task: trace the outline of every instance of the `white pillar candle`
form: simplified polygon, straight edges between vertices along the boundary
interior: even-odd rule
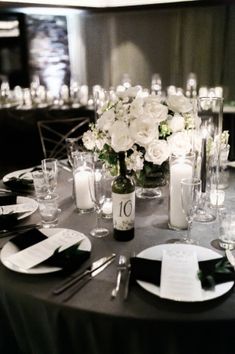
[[[84,170],[79,170],[74,173],[74,188],[76,205],[78,209],[89,210],[87,209],[92,209],[94,206],[94,204],[91,197],[90,189],[91,188],[92,191],[92,186],[94,190],[93,182],[94,184],[94,177],[92,171]],[[90,187],[89,186],[89,180],[90,182]]]
[[[193,169],[192,165],[185,163],[182,159],[182,162],[179,162],[172,165],[170,169],[170,212],[169,214],[170,218],[169,222],[170,222],[171,227],[178,229],[183,229],[187,228],[187,223],[185,215],[182,208],[181,201],[181,180],[184,178],[192,178],[193,173]]]

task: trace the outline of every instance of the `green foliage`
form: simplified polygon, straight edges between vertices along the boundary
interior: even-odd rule
[[[156,165],[151,162],[145,161],[144,165],[143,170],[136,172],[135,176],[137,185],[144,187],[153,188],[157,186],[162,186],[166,184],[169,172],[169,163],[170,162],[166,161],[160,165]]]
[[[113,175],[117,175],[118,169],[118,155],[109,145],[105,144],[102,150],[99,154],[99,159],[105,162],[112,176]]]
[[[226,258],[222,258],[221,260],[216,263],[213,267],[214,268],[210,268],[206,271],[199,270],[198,275],[199,280],[201,281],[202,287],[203,289],[208,290],[214,290],[215,284],[216,286],[216,280],[218,276],[218,275],[227,274],[231,274],[233,271],[230,264]]]

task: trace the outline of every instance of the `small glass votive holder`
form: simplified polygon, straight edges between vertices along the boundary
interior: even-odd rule
[[[114,178],[111,174],[109,170],[109,169],[104,166],[103,167],[104,175],[105,193],[105,200],[102,207],[102,217],[106,219],[111,219],[113,215],[112,196],[112,182]]]
[[[224,206],[225,194],[224,190],[215,189],[211,189],[210,194],[210,207],[215,208],[223,208]]]
[[[45,195],[42,195],[37,198],[39,209],[39,213],[41,218],[42,226],[45,228],[49,228],[54,227],[56,226],[58,222],[58,218],[60,211],[58,207],[58,202],[59,196],[56,194],[49,194]]]
[[[224,249],[234,249],[235,247],[235,213],[225,209],[224,209],[220,211],[219,216],[219,245]]]
[[[46,195],[48,192],[48,184],[46,180],[45,179],[44,172],[41,170],[37,170],[32,172],[33,183],[34,185],[35,194],[37,198],[41,196]]]

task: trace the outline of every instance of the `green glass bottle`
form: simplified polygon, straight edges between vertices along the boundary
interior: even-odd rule
[[[114,231],[113,229],[114,238],[119,241],[128,241],[134,238],[134,232],[135,210],[135,185],[133,181],[126,173],[125,156],[125,152],[119,152],[119,175],[113,180],[112,187],[113,218],[113,223]]]

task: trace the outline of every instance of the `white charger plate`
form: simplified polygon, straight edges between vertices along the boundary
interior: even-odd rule
[[[20,251],[16,245],[15,245],[10,241],[4,245],[4,246],[1,251],[0,258],[1,262],[9,269],[20,273],[33,274],[43,274],[55,272],[59,271],[62,269],[59,267],[52,267],[44,265],[39,265],[28,270],[22,269],[14,265],[7,260],[9,256],[10,256]],[[84,240],[80,243],[79,248],[81,250],[87,251],[91,251],[91,243],[88,237],[86,236],[80,232],[73,230],[72,231],[78,236],[78,242],[83,239]],[[45,229],[44,228],[40,229],[40,233],[41,232],[48,237],[52,236],[57,233],[61,231],[72,230],[62,228],[57,228]]]
[[[203,247],[194,245],[180,244],[161,244],[156,246],[151,247],[140,252],[136,257],[140,257],[155,260],[162,260],[163,250],[170,251],[174,251],[183,250],[186,246],[188,251],[195,251],[197,255],[198,261],[208,260],[218,258],[222,255],[210,249]],[[233,281],[228,282],[216,285],[214,290],[206,290],[202,289],[202,297],[195,300],[188,299],[183,302],[198,302],[210,300],[217,298],[223,295],[229,291],[233,287],[234,283]],[[151,293],[160,297],[160,287],[148,282],[137,280],[138,284],[147,291]],[[179,299],[174,301],[180,301]]]

